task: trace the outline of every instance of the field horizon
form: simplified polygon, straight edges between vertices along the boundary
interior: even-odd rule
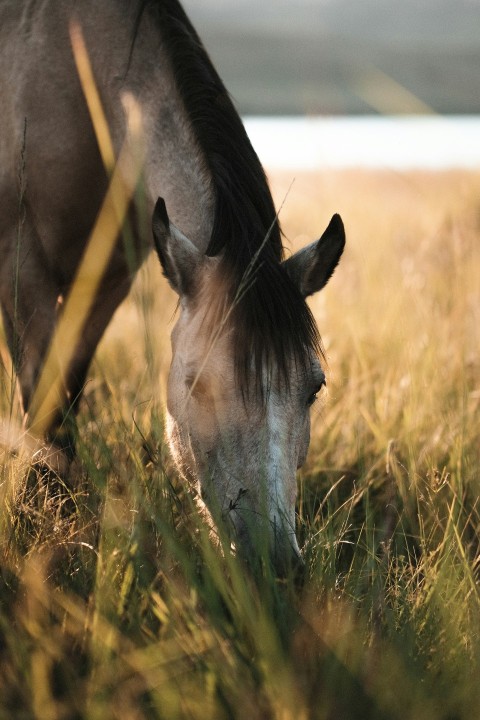
[[[269,181],[282,224],[287,255],[321,235],[335,211],[344,218],[347,249],[330,283],[310,304],[321,331],[327,362],[328,399],[312,409],[312,437],[307,462],[298,475],[297,530],[307,569],[302,587],[292,575],[278,580],[266,562],[253,573],[234,555],[220,529],[216,544],[197,514],[192,494],[177,478],[164,439],[165,389],[176,300],[153,255],[141,270],[129,297],[117,312],[100,345],[91,368],[79,412],[78,455],[67,483],[39,477],[26,460],[2,450],[0,463],[0,718],[53,720],[65,718],[116,720],[215,718],[357,720],[469,720],[480,715],[480,505],[480,355],[480,171],[409,172],[340,170],[324,172],[271,172]],[[14,377],[2,333],[0,344],[0,415],[13,429],[22,426]]]

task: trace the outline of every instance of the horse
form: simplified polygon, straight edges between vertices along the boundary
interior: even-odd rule
[[[321,238],[285,259],[280,225],[265,174],[232,101],[186,13],[178,0],[61,0],[0,0],[0,299],[4,328],[19,384],[26,433],[39,436],[41,460],[65,477],[74,454],[74,420],[93,354],[113,314],[128,293],[137,270],[154,247],[166,278],[179,297],[179,312],[172,334],[172,359],[167,392],[167,439],[180,475],[197,490],[198,501],[206,514],[228,524],[234,544],[246,554],[255,553],[258,532],[267,534],[270,555],[277,572],[302,560],[295,532],[296,470],[304,464],[310,439],[310,408],[325,384],[320,335],[305,298],[323,289],[337,266],[346,240],[341,216],[335,214]],[[79,334],[69,339],[70,351],[54,406],[43,425],[38,425],[39,387],[56,380],[45,381],[44,368],[70,294],[74,292],[76,279],[112,180],[78,71],[72,27],[80,28],[115,158],[132,144],[128,108],[133,103],[141,116],[143,154],[125,214],[132,242],[128,250],[119,226]],[[97,253],[103,251],[101,230]]]

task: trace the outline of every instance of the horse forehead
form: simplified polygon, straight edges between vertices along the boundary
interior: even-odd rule
[[[230,381],[236,374],[236,365],[235,350],[233,342],[233,328],[227,325],[216,332],[203,321],[202,312],[191,312],[187,311],[182,312],[183,317],[178,322],[172,333],[173,347],[174,354],[181,360],[185,374],[190,377],[203,376],[213,386]],[[249,362],[250,387],[263,387],[264,391],[259,397],[270,398],[274,406],[297,394],[299,388],[311,384],[320,384],[324,374],[318,356],[311,350],[306,348],[303,362],[299,362],[292,358],[287,362],[288,372],[288,384],[279,372],[274,357],[264,364],[261,373],[260,383],[256,382],[258,371],[253,354]],[[238,393],[250,398],[251,403],[255,404],[260,401],[256,393],[242,392],[248,388],[238,387]]]
[[[234,318],[219,312],[214,313],[215,323],[211,323],[210,310],[207,293],[202,293],[201,302],[186,303],[182,308],[180,316],[172,333],[173,351],[180,361],[186,375],[190,377],[202,376],[211,380],[208,384],[212,390],[221,387],[223,395],[232,395],[238,379],[234,342]],[[318,356],[313,349],[305,347],[303,359],[287,358],[288,383],[283,373],[285,363],[282,357],[282,370],[278,372],[280,363],[272,352],[262,369],[262,376],[259,383],[258,372],[253,352],[250,360],[248,371],[250,379],[248,388],[236,387],[236,393],[252,408],[260,403],[271,402],[273,407],[290,405],[294,404],[293,400],[304,386],[321,384],[323,373]],[[263,387],[264,393],[250,393],[249,389]],[[218,301],[214,293],[210,297],[210,303]],[[216,274],[208,272],[208,282]],[[226,393],[225,383],[229,386]],[[209,287],[210,282],[204,284]]]

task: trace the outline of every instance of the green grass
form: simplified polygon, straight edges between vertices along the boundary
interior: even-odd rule
[[[0,468],[0,718],[60,719],[215,718],[469,720],[480,716],[479,474],[480,368],[480,177],[463,173],[398,175],[344,172],[298,178],[283,210],[284,230],[294,246],[321,232],[328,220],[326,212],[340,210],[346,223],[348,250],[327,290],[312,301],[328,354],[329,399],[324,408],[314,409],[311,451],[299,478],[298,535],[307,562],[305,585],[273,578],[266,564],[252,577],[231,553],[222,535],[214,543],[198,515],[190,493],[176,477],[163,440],[163,410],[174,300],[152,257],[103,340],[93,364],[79,418],[79,450],[68,488],[32,475],[24,461],[3,453]],[[19,419],[7,353],[2,349],[1,401],[3,418]],[[277,174],[271,181],[278,203],[292,179]]]

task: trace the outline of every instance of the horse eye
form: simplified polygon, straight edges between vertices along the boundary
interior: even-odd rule
[[[317,393],[313,393],[308,397],[307,402],[307,404],[309,407],[313,405],[317,399]]]
[[[307,402],[308,407],[312,406],[315,402],[317,399],[318,394],[324,385],[325,386],[326,386],[326,382],[324,379],[321,383],[313,393],[308,397]]]

